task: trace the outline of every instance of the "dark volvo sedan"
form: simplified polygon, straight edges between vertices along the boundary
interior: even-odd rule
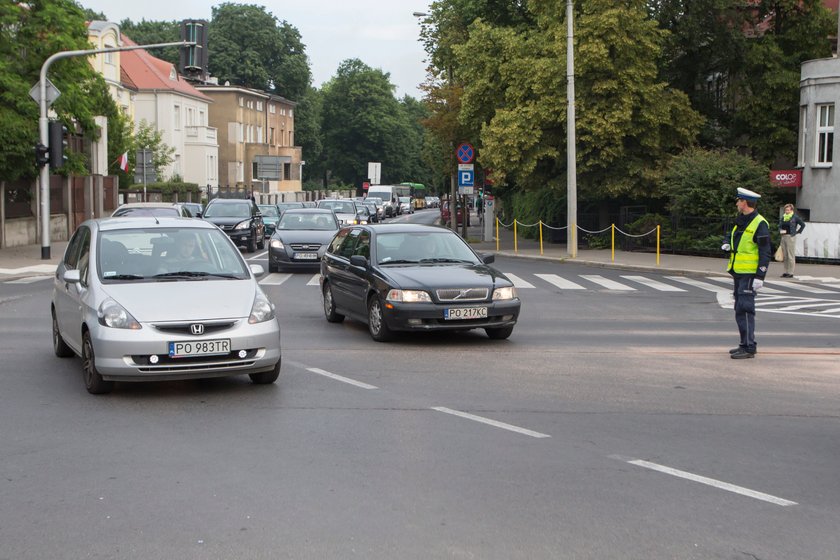
[[[346,316],[367,323],[373,340],[384,341],[392,339],[395,331],[463,330],[483,328],[491,339],[507,339],[511,334],[519,315],[521,303],[512,282],[500,272],[488,265],[495,259],[493,255],[478,256],[460,236],[450,230],[435,226],[411,224],[377,224],[346,227],[338,231],[321,261],[321,285],[325,317],[330,322],[341,322]]]

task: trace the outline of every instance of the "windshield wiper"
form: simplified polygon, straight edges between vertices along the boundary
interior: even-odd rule
[[[142,275],[128,274],[116,274],[114,275],[109,275],[104,277],[105,280],[140,280],[146,278]]]
[[[420,261],[414,260],[397,259],[393,260],[382,261],[378,264],[416,264]]]
[[[155,275],[155,278],[167,279],[188,278],[204,278],[211,277],[233,279],[239,278],[238,276],[230,274],[214,273],[195,271],[179,271],[175,272],[162,273]]]
[[[424,258],[418,262],[425,263],[464,263],[473,264],[473,261],[463,259],[443,258]]]

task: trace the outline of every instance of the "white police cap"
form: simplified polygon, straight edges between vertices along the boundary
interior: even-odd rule
[[[748,189],[738,187],[737,190],[737,199],[751,200],[755,201],[761,198],[761,195],[755,192]]]

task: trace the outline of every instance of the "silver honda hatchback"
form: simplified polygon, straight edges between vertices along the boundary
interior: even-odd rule
[[[261,290],[255,278],[264,273],[260,265],[248,265],[228,236],[213,224],[192,218],[143,218],[112,218],[86,221],[77,228],[56,271],[51,306],[54,351],[58,357],[80,356],[86,389],[94,394],[111,392],[115,381],[175,380],[248,374],[255,384],[275,383],[281,368],[280,328],[273,305]]]

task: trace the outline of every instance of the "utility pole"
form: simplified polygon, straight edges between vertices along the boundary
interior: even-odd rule
[[[571,258],[577,257],[577,196],[576,175],[575,92],[574,88],[573,1],[567,0],[566,6],[567,28],[567,251]]]
[[[197,43],[184,41],[143,45],[72,51],[61,51],[50,56],[43,64],[40,71],[39,91],[40,97],[39,137],[41,145],[48,146],[48,125],[47,74],[50,66],[56,61],[61,59],[82,56],[86,57],[94,54],[173,46],[193,46]],[[50,260],[50,215],[49,166],[45,165],[40,168],[39,180],[41,231],[41,260]]]

